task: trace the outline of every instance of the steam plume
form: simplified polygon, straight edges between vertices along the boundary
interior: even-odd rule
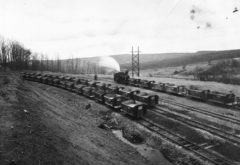
[[[99,66],[108,68],[108,69],[120,71],[120,67],[118,63],[114,58],[110,57],[100,57],[100,59],[98,63]]]

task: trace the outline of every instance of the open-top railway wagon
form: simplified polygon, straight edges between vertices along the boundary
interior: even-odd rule
[[[79,94],[83,94],[83,88],[87,87],[87,85],[79,84],[74,86],[74,91]]]
[[[129,78],[129,82],[128,83],[129,85],[138,87],[140,83],[141,79],[131,78]]]
[[[231,105],[234,104],[235,98],[235,94],[231,93],[227,93],[215,91],[209,91],[207,98],[208,96],[208,100],[219,103],[223,103],[227,105]]]
[[[96,83],[96,88],[99,89],[106,90],[107,88],[108,87],[112,84],[108,84],[101,82],[100,83]]]
[[[209,90],[205,90],[191,89],[186,89],[186,95],[190,97],[195,98],[206,101],[208,100],[208,96]]]
[[[72,81],[73,79],[73,77],[65,77],[61,79],[59,83],[59,86],[63,88],[67,89],[67,83]]]
[[[121,108],[121,104],[124,99],[122,96],[116,93],[109,93],[104,95],[104,100],[105,104],[106,104],[116,109],[117,109]]]
[[[80,79],[78,78],[73,78],[69,80],[70,81],[66,83],[66,87],[68,90],[72,90],[72,92],[75,88],[75,84],[76,85],[80,84]]]
[[[118,86],[113,85],[112,87],[110,84],[106,87],[105,85],[105,89],[101,89],[103,88],[101,86],[96,88],[98,89],[94,91],[95,95],[95,99],[99,101],[99,102],[103,102],[104,104],[105,100],[105,97],[103,97],[107,94],[113,93],[117,93],[119,90]],[[97,86],[99,85],[98,83]]]
[[[97,84],[101,83],[98,81],[88,81],[87,84],[88,86],[97,87]]]
[[[93,98],[94,98],[95,94],[95,91],[98,90],[97,85],[97,84],[101,83],[97,81],[86,81],[88,82],[83,84],[86,85],[86,86],[82,88],[82,94],[88,97]]]
[[[166,92],[173,94],[180,95],[185,95],[186,93],[185,86],[182,85],[178,86],[174,84],[165,84],[165,88]]]
[[[38,75],[35,79],[35,81],[40,82],[42,82],[42,78],[45,76],[42,74],[40,75]]]
[[[147,92],[143,92],[141,93],[135,94],[134,96],[134,100],[136,100],[140,102],[145,103],[147,107],[155,107],[156,105],[157,104],[158,104],[159,97],[158,95],[154,95],[146,93]]]
[[[47,82],[46,83],[50,85],[54,85],[54,81],[57,77],[58,79],[58,75],[49,75],[47,79]]]
[[[53,80],[53,85],[55,86],[59,86],[60,85],[60,81],[63,80],[64,80],[65,76],[59,76],[54,79]]]
[[[123,95],[121,96],[127,99],[134,99],[134,95],[138,94],[139,93],[141,92],[138,90],[133,90],[130,88],[124,88],[122,89],[121,89],[117,92],[121,95]]]
[[[29,80],[34,81],[36,77],[37,77],[39,73],[33,73],[29,76]]]
[[[106,93],[103,95],[105,104],[106,104],[112,107],[116,108],[120,108],[121,106],[121,102],[122,102],[124,98],[120,95],[119,94],[119,90],[121,90],[125,88],[123,87],[119,87],[115,85],[110,85],[112,86],[107,87]]]
[[[140,80],[139,86],[143,88],[152,89],[153,85],[155,82],[156,81],[143,80],[144,79]]]
[[[93,93],[98,89],[96,87],[90,86],[85,86],[87,87],[83,87],[82,90],[82,94],[88,97],[93,98],[94,98],[95,94]]]
[[[135,117],[135,118],[139,118],[145,116],[147,112],[147,109],[145,104],[134,100],[125,100],[127,101],[123,101],[121,104],[122,106],[122,110],[128,114]]]
[[[49,78],[50,78],[54,75],[47,74],[42,78],[42,82],[46,84],[48,84],[48,82]]]
[[[31,80],[31,76],[35,75],[36,74],[32,72],[30,73],[26,76],[26,80]]]
[[[152,90],[163,92],[166,92],[165,87],[165,83],[157,82],[159,83],[155,84],[157,83],[153,84]]]
[[[86,79],[80,79],[80,82],[79,83],[84,85],[88,85],[86,84],[90,81]]]

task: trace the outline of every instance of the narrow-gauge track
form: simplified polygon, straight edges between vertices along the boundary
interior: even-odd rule
[[[139,124],[156,133],[162,137],[170,141],[193,153],[197,156],[216,165],[235,165],[235,163],[220,156],[212,152],[204,147],[200,145],[198,145],[187,140],[176,134],[165,129],[161,126],[157,124],[146,118],[142,118],[142,120],[137,121],[138,123]]]
[[[199,122],[194,120],[192,120],[182,116],[179,116],[167,110],[162,109],[158,107],[154,109],[149,110],[151,111],[158,114],[166,117],[169,118],[169,117],[175,120],[185,124],[189,126],[203,130],[213,134],[224,139],[233,144],[236,145],[240,146],[240,137],[237,136],[227,132],[225,132],[216,128]],[[172,117],[173,114],[176,117]],[[163,112],[165,113],[160,113]]]
[[[213,153],[202,146],[201,145],[197,145],[188,141],[183,138],[179,137],[176,137],[178,136],[173,134],[175,133],[168,132],[168,134],[164,133],[162,133],[162,136],[165,135],[164,138],[167,138],[167,136],[169,140],[190,151],[194,153],[205,160],[206,160],[213,163],[213,164],[224,165],[234,165],[234,162],[227,160],[223,157]],[[150,131],[158,132],[158,134],[160,134],[159,129],[161,127],[160,125],[158,129],[157,130],[156,125],[153,127],[145,124],[145,126],[147,126]],[[138,121],[140,125],[141,124],[144,125],[144,122],[147,122],[151,124],[152,125],[154,125],[154,123],[148,119],[144,118],[143,119]],[[169,138],[171,137],[168,137],[171,133],[172,135],[171,140]],[[177,141],[175,138],[179,138],[178,139]],[[163,130],[164,128],[160,129]]]
[[[238,119],[230,117],[217,113],[212,112],[199,108],[194,107],[179,103],[177,103],[173,101],[167,99],[161,98],[159,95],[159,101],[180,107],[184,108],[190,111],[196,112],[210,116],[216,118],[229,122],[235,124],[240,125],[240,119]],[[229,108],[233,108],[239,110],[240,110],[240,108],[239,108],[235,106],[225,106]],[[107,78],[101,78],[102,80],[111,81],[112,81],[111,79]],[[153,91],[149,89],[148,89],[144,89],[146,90]],[[140,89],[142,88],[136,87],[134,88],[138,88]],[[159,93],[158,91],[157,93]],[[165,94],[167,94],[166,92]],[[209,101],[208,103],[210,103]]]
[[[203,146],[195,144],[187,140],[176,134],[171,132],[159,125],[144,117],[139,120],[136,120],[137,123],[145,127],[151,131],[172,142],[185,149],[193,153],[197,156],[216,165],[236,165],[235,162],[228,160],[223,157],[216,154],[207,149],[206,150],[206,146],[203,147]],[[69,90],[68,90],[70,92],[74,92]]]
[[[232,108],[238,110],[240,110],[240,104],[227,105],[225,104],[220,103],[218,104],[227,108]],[[149,90],[154,91],[160,93],[164,93],[170,95],[171,95],[171,93],[158,91],[156,90],[154,90],[150,88],[146,88],[144,87],[145,90]],[[113,81],[111,78],[107,77],[101,77],[100,79],[108,81]],[[218,103],[219,102],[209,101],[205,103],[207,103],[212,105],[214,104],[215,106],[217,102]],[[180,96],[185,96],[186,99],[190,99],[190,97],[189,97],[185,94],[184,94]],[[116,82],[115,80],[114,82]],[[120,82],[119,84],[121,84]]]
[[[218,113],[211,112],[206,110],[194,107],[179,103],[169,100],[162,98],[160,98],[159,101],[173,105],[183,108],[184,108],[188,110],[196,112],[210,116],[216,118],[227,121],[227,122],[231,122],[231,123],[240,125],[240,120],[235,118],[227,117],[229,116],[222,115]]]

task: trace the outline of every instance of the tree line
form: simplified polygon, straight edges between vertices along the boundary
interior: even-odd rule
[[[0,66],[7,67],[8,67],[13,70],[24,70],[43,71],[60,72],[64,73],[83,74],[105,74],[106,72],[106,68],[98,66],[99,65],[95,62],[91,62],[90,60],[86,60],[72,57],[66,60],[61,60],[59,55],[57,55],[53,58],[51,59],[46,55],[34,52],[33,52],[18,41],[8,40],[1,36],[0,37]]]

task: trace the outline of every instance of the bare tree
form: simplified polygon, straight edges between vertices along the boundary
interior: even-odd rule
[[[1,54],[2,65],[5,66],[7,65],[7,46],[5,42],[5,40],[2,36],[0,43],[1,41],[1,50],[0,54]]]
[[[74,73],[77,74],[78,73],[78,69],[79,65],[81,62],[81,60],[77,58],[75,60],[75,66]]]

